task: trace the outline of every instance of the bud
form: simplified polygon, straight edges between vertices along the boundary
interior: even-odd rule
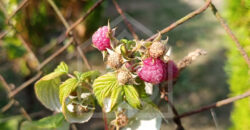
[[[166,49],[165,45],[160,42],[153,42],[153,43],[150,47],[150,48],[149,52],[151,57],[156,58],[157,58],[163,55]]]

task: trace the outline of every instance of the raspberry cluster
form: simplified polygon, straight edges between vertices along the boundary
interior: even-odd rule
[[[117,40],[111,33],[112,32],[109,26],[103,26],[98,29],[92,36],[92,41],[95,47],[99,50],[103,52],[107,52],[108,56],[107,57],[107,64],[110,68],[114,69],[117,73],[117,77],[118,81],[122,84],[135,83],[133,79],[135,75],[140,77],[140,79],[146,82],[154,84],[158,84],[165,81],[174,80],[178,77],[179,71],[176,65],[173,60],[170,60],[167,47],[166,45],[168,40],[161,40],[161,34],[151,42],[147,42],[142,40],[137,42],[136,40],[127,42]]]

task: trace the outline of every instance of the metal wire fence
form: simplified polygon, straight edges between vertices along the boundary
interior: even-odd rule
[[[85,20],[94,10],[104,2],[104,0],[99,0],[87,10],[87,12],[72,24],[70,25],[64,17],[53,0],[46,0],[52,8],[59,19],[64,26],[66,30],[65,35],[62,40],[68,38],[67,43],[51,55],[44,60],[40,62],[37,57],[32,51],[28,44],[25,41],[22,35],[17,34],[18,38],[22,41],[22,43],[28,52],[37,60],[38,66],[36,70],[36,74],[31,78],[23,83],[19,86],[15,88],[15,86],[6,82],[4,78],[0,74],[0,81],[5,89],[9,99],[9,103],[5,105],[5,106],[1,108],[1,113],[6,111],[13,106],[18,107],[21,113],[28,120],[32,120],[30,115],[15,98],[16,95],[30,85],[40,78],[43,73],[41,70],[55,58],[64,52],[70,45],[74,45],[77,49],[77,53],[81,56],[82,60],[89,70],[92,68],[87,59],[83,50],[80,46],[82,44],[78,40],[76,36],[75,27]],[[160,31],[161,34],[167,33],[183,23],[202,13],[210,8],[213,13],[221,25],[227,33],[232,39],[246,62],[250,69],[250,61],[248,55],[240,44],[238,40],[231,30],[225,22],[216,8],[212,2],[212,0],[207,0],[201,7],[194,11],[188,14]],[[174,105],[174,104],[169,101],[165,92],[162,92],[164,96],[162,97],[167,101],[173,112],[174,116],[171,120],[175,121],[178,130],[184,129],[180,119],[205,111],[232,103],[236,101],[250,96],[250,91],[246,91],[246,92],[234,97],[227,98],[223,100],[216,102],[206,106],[203,106],[197,109],[187,112],[179,114]],[[12,14],[8,16],[2,4],[0,10],[4,13],[6,20],[6,24],[11,28],[8,30],[1,31],[0,40],[3,38],[14,28],[10,20],[21,10],[29,5],[30,0],[22,0],[16,9]],[[132,35],[134,39],[139,39],[135,32],[131,24],[130,24],[116,0],[112,0],[113,3],[117,11],[122,17],[124,21]],[[158,35],[156,34],[146,39],[149,41],[155,38]]]

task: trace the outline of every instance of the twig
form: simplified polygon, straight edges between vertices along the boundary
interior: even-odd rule
[[[47,58],[42,62],[38,68],[38,70],[40,70],[47,64],[51,61],[57,56],[63,52],[65,50],[72,44],[73,40],[73,38],[70,38],[68,42],[62,47],[54,53],[49,57]]]
[[[25,82],[10,93],[9,94],[9,98],[12,98],[13,97],[22,90],[28,86],[35,81],[41,76],[42,72],[38,72],[36,75],[27,81]]]
[[[77,130],[76,124],[71,124],[71,129],[73,130]]]
[[[213,13],[216,17],[218,21],[219,21],[221,25],[225,30],[227,33],[232,39],[235,43],[242,56],[244,57],[244,59],[248,65],[249,69],[250,67],[250,60],[246,52],[242,46],[241,45],[239,41],[232,31],[231,31],[230,27],[229,27],[221,16],[216,8],[213,4],[212,2],[210,5],[210,9],[211,8]]]
[[[64,18],[62,14],[59,10],[58,8],[52,0],[48,0],[49,3],[52,7],[60,19],[64,25],[66,29],[69,29],[69,25],[65,18]],[[77,42],[76,37],[74,34],[70,36],[74,39],[73,40],[76,44],[77,51],[80,55],[86,65],[88,69],[91,69],[91,67],[85,55],[82,51],[79,46],[80,45],[78,41]]]
[[[0,77],[0,81],[2,84],[7,93],[11,92],[11,90],[8,84],[2,76],[1,74]]]
[[[172,86],[173,88],[172,84],[171,86],[166,85],[168,86],[165,86],[160,85],[160,89],[161,97],[162,98],[167,102],[171,109],[174,114],[174,117],[178,117],[179,116],[178,112],[173,103],[169,100],[167,95],[169,94],[166,92],[166,87],[170,90],[167,91],[170,92],[172,91]],[[181,120],[180,118],[176,118],[175,120],[174,118],[174,121],[177,126],[176,130],[184,130],[184,127],[182,125]]]
[[[117,11],[122,17],[124,21],[130,32],[131,32],[134,39],[138,40],[138,37],[133,28],[129,21],[127,19],[123,12],[123,11],[120,7],[116,1],[117,0],[112,0],[114,5],[115,5]]]
[[[27,120],[32,121],[32,120],[28,113],[27,112],[20,104],[16,99],[15,101],[15,106],[19,106],[20,108],[20,113],[22,113],[22,114]]]
[[[4,14],[6,16],[7,16],[7,12],[6,9],[3,4],[5,4],[0,0],[0,8]]]
[[[21,106],[19,102],[12,97],[7,97],[11,100],[10,101],[5,107],[1,109],[1,112],[7,111],[14,103],[15,106],[19,106],[20,107],[20,111],[27,120],[31,120],[30,116],[28,114],[25,109]],[[3,77],[0,75],[0,80],[2,83],[7,93],[10,93],[11,91],[10,87],[11,88]]]
[[[172,102],[168,100],[167,96],[166,94],[164,99],[167,101],[168,104],[171,108],[175,116],[176,117],[180,116],[179,115],[176,108],[175,107]],[[174,122],[175,122],[177,126],[176,130],[184,130],[184,127],[182,126],[181,119],[179,118],[174,118]]]
[[[23,0],[17,8],[7,19],[7,23],[9,23],[10,19],[16,15],[18,11],[19,11],[24,7],[26,6],[24,5],[27,5],[29,0]]]
[[[200,49],[196,49],[196,50],[190,53],[185,57],[177,64],[178,68],[180,71],[189,65],[200,56],[203,55],[207,54],[206,53],[206,51]]]
[[[13,104],[16,102],[14,100],[10,100],[8,104],[7,104],[3,107],[1,109],[1,113],[3,113],[13,106]]]
[[[33,52],[27,42],[26,42],[21,34],[18,34],[18,38],[22,41],[22,43],[27,51],[30,53],[35,60],[36,63],[40,64],[40,63],[34,52]]]
[[[161,34],[166,33],[175,28],[179,25],[187,21],[197,15],[205,11],[209,6],[211,2],[211,0],[207,0],[205,4],[205,5],[198,9],[194,11],[183,17],[177,21],[171,24],[171,25],[160,31]],[[147,41],[153,40],[153,39],[157,37],[158,33],[154,35],[147,39]]]
[[[7,35],[10,31],[11,30],[7,30],[3,32],[0,34],[0,39],[1,39]]]
[[[104,126],[105,130],[109,130],[107,118],[106,113],[104,109],[102,109],[103,117],[104,122]]]
[[[182,118],[196,114],[210,109],[213,108],[220,107],[231,103],[236,101],[250,96],[250,91],[248,91],[240,95],[229,98],[219,101],[216,102],[216,103],[202,107],[198,109],[194,110],[193,110],[189,112],[184,113],[174,118]]]
[[[89,70],[93,69],[92,68],[92,67],[89,63],[84,53],[78,44],[77,49],[77,51],[80,55],[86,65]]]
[[[54,0],[47,0],[54,10],[58,16],[59,18],[62,22],[66,28],[69,28],[69,25],[63,16],[60,12],[58,8],[53,1]]]
[[[84,16],[80,18],[67,29],[66,34],[66,35],[70,35],[69,34],[71,31],[73,29],[79,24],[86,19],[89,14],[96,8],[100,5],[101,5],[101,3],[105,0],[99,0],[89,9],[88,10]]]

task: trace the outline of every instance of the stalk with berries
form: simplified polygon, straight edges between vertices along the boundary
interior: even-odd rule
[[[100,75],[99,71],[92,70],[87,72],[81,72],[75,71],[71,74],[66,63],[62,62],[57,67],[52,73],[46,75],[36,82],[35,87],[36,96],[43,105],[49,109],[62,114],[69,123],[83,123],[88,121],[92,117],[98,103],[102,108],[103,112],[107,114],[107,121],[111,128],[132,128],[136,123],[142,120],[150,120],[153,122],[157,123],[156,118],[161,120],[164,119],[163,115],[154,103],[150,96],[153,90],[156,91],[163,89],[152,89],[159,87],[159,84],[167,83],[176,81],[180,73],[179,71],[189,64],[198,56],[202,54],[200,50],[187,56],[177,65],[175,63],[171,58],[171,48],[168,44],[168,38],[162,40],[162,35],[159,33],[157,37],[152,41],[139,40],[117,39],[115,36],[116,29],[112,29],[109,24],[106,26],[100,27],[92,36],[93,46],[99,50],[103,55],[103,59],[108,69],[106,73]],[[68,77],[62,82],[60,81]]]

